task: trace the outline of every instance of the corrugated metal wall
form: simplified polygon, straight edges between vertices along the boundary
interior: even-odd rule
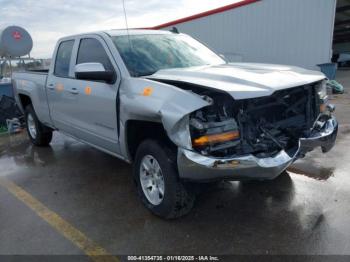
[[[250,62],[256,62],[273,63],[295,65],[315,69],[317,64],[325,63],[331,61],[331,55],[335,10],[336,0],[263,0],[258,2],[238,8],[230,10],[176,25],[180,31],[191,35],[212,47],[218,52],[224,54],[228,60]]]

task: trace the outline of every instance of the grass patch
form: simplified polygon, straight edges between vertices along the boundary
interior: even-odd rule
[[[0,134],[5,133],[7,133],[8,130],[7,127],[3,126],[0,126]]]

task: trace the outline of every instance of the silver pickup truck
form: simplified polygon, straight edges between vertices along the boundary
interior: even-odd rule
[[[335,108],[327,102],[325,77],[322,73],[289,66],[241,63],[228,63],[207,47],[187,35],[175,32],[144,30],[113,30],[65,37],[59,40],[55,49],[50,70],[46,72],[32,72],[14,73],[13,78],[17,101],[25,113],[28,133],[31,140],[36,146],[46,146],[50,143],[53,131],[59,131],[133,164],[133,174],[141,200],[153,213],[164,218],[174,218],[188,213],[193,206],[195,198],[192,182],[207,182],[221,180],[273,179],[282,173],[293,162],[315,148],[320,146],[323,152],[329,151],[335,143],[338,125],[331,113]]]

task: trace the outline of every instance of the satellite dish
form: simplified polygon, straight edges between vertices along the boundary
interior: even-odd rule
[[[0,30],[0,57],[13,57],[11,58],[23,56],[29,54],[33,47],[33,43],[32,39],[30,35],[26,30],[21,27],[17,26],[8,26]]]

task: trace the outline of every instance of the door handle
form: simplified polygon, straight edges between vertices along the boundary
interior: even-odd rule
[[[49,84],[47,85],[48,89],[53,90],[54,90],[54,84]]]
[[[69,90],[70,93],[75,94],[79,94],[79,92],[77,88],[73,88]]]

